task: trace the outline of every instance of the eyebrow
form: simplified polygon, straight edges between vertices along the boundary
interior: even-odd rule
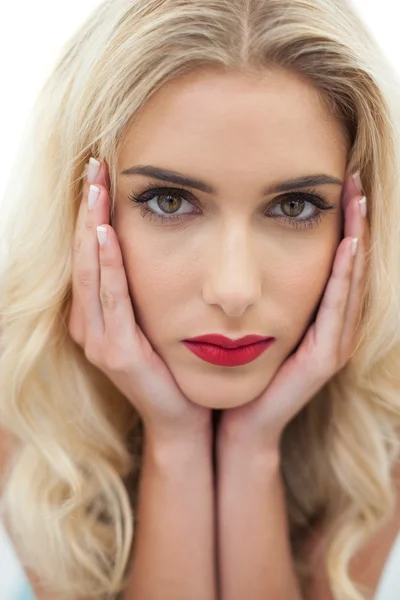
[[[203,181],[183,175],[177,172],[167,170],[151,165],[138,165],[122,171],[120,175],[130,176],[138,174],[149,176],[155,179],[178,184],[190,187],[209,194],[217,194],[216,190],[209,184]],[[312,175],[307,175],[285,181],[269,186],[263,190],[263,195],[288,191],[294,188],[304,188],[328,184],[342,185],[344,183],[340,179],[324,174],[316,174]]]

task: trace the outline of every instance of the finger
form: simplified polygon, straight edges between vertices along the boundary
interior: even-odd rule
[[[335,369],[340,359],[339,351],[342,334],[345,315],[350,289],[354,258],[352,254],[353,238],[348,236],[340,244],[338,248],[333,266],[332,273],[327,285],[316,319],[315,326],[315,347],[318,351],[317,360],[327,366],[331,364],[333,356],[335,363]]]
[[[76,266],[76,276],[78,295],[83,310],[86,339],[86,344],[96,345],[102,342],[104,335],[104,322],[102,305],[100,299],[100,275],[99,252],[96,228],[99,223],[99,215],[103,215],[109,203],[108,191],[98,184],[92,184],[89,192],[88,203],[95,201],[93,207],[86,210],[85,230],[83,236]]]
[[[356,173],[352,175],[347,175],[345,181],[342,192],[342,202],[343,212],[345,212],[351,200],[354,196],[359,195],[362,197],[363,193],[359,173]],[[346,237],[349,234],[345,234]]]
[[[131,300],[120,246],[115,232],[111,226],[103,224],[98,230],[100,273],[100,296],[104,319],[105,329],[105,338],[109,347],[128,351],[130,358],[134,358],[131,352],[135,352],[136,332],[136,324]],[[126,356],[121,358],[126,361]]]
[[[80,255],[83,236],[86,229],[85,225],[88,209],[88,198],[89,188],[91,184],[89,181],[85,181],[83,188],[76,225],[73,244],[72,261],[72,298],[71,309],[69,317],[69,329],[72,336],[78,344],[83,345],[86,337],[84,313],[79,296],[79,282],[77,278],[78,267],[81,263],[80,259]],[[100,163],[100,168],[97,172],[97,176],[91,169],[90,180],[101,184],[108,183],[108,171],[106,163]],[[104,202],[97,205],[95,209],[98,223],[105,222],[109,219],[109,209],[107,203]]]
[[[74,246],[74,257],[79,254],[80,247],[85,231],[85,225],[88,207],[87,202],[89,190],[91,184],[98,184],[108,189],[108,170],[105,162],[100,162],[100,168],[96,176],[93,171],[93,176],[89,182],[86,178],[82,188],[81,200],[75,227]],[[100,220],[100,222],[108,221],[108,216]]]
[[[85,332],[83,311],[80,303],[77,297],[76,291],[74,288],[72,291],[72,298],[68,320],[68,330],[70,335],[75,342],[82,347],[84,346],[85,338]]]
[[[87,196],[87,187],[85,187],[89,163],[86,163],[82,177],[83,183],[82,188],[81,199],[79,205],[72,246],[72,298],[68,322],[68,329],[71,336],[76,343],[83,347],[85,339],[84,317],[82,307],[78,297],[77,283],[76,278],[76,266],[79,260],[78,256],[80,249],[82,237],[83,224],[86,217],[86,211],[85,200]]]
[[[359,204],[358,197],[356,197],[353,206],[353,223],[356,223],[355,228],[357,228],[359,241],[354,263],[350,289],[348,303],[346,309],[345,320],[342,334],[341,347],[342,355],[350,357],[353,353],[356,340],[356,333],[362,317],[362,312],[363,294],[365,290],[366,276],[366,259],[367,243],[369,243],[368,226],[366,219],[362,216]]]

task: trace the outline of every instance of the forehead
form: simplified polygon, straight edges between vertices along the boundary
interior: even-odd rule
[[[210,172],[233,176],[238,170],[253,173],[271,171],[276,176],[287,174],[288,163],[292,164],[297,172],[309,172],[311,160],[313,169],[321,168],[321,173],[329,167],[339,174],[344,170],[347,151],[347,142],[341,126],[330,113],[312,85],[295,74],[281,70],[266,71],[262,76],[249,76],[238,73],[202,69],[171,80],[156,92],[138,113],[126,135],[119,162],[122,169],[132,166],[135,160],[172,168],[179,166],[196,175],[201,167]]]

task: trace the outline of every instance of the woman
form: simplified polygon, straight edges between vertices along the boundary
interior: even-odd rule
[[[8,252],[2,282],[1,422],[3,429],[3,516],[10,535],[38,598],[91,598],[225,600],[259,599],[358,600],[375,591],[400,527],[398,362],[400,357],[399,151],[397,81],[357,16],[345,1],[287,0],[115,0],[102,3],[66,46],[39,97],[17,172],[9,191],[14,210],[4,229]]]

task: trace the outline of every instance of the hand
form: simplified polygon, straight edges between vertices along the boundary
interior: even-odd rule
[[[369,245],[369,233],[367,220],[362,217],[359,207],[359,201],[362,197],[350,177],[345,183],[342,200],[345,211],[345,235],[338,247],[330,277],[315,320],[309,328],[295,352],[281,366],[266,390],[254,400],[242,406],[224,411],[221,416],[218,437],[246,441],[259,448],[278,451],[281,437],[285,427],[330,378],[345,366],[354,351],[356,342],[356,332],[362,308],[362,300],[366,278],[365,255]],[[350,250],[353,237],[358,237],[358,246],[356,256],[352,256]]]
[[[87,203],[90,183],[86,181],[77,221],[73,250],[72,301],[68,327],[72,339],[83,348],[87,359],[102,371],[136,408],[144,422],[146,431],[154,437],[173,440],[211,429],[211,410],[192,403],[179,389],[168,367],[154,350],[136,322],[129,292],[121,251],[115,231],[109,224],[110,213],[109,180],[107,165],[102,162],[97,177],[92,183],[101,190],[96,204],[90,211]],[[107,230],[108,240],[105,245],[99,246],[96,229],[99,224]]]

